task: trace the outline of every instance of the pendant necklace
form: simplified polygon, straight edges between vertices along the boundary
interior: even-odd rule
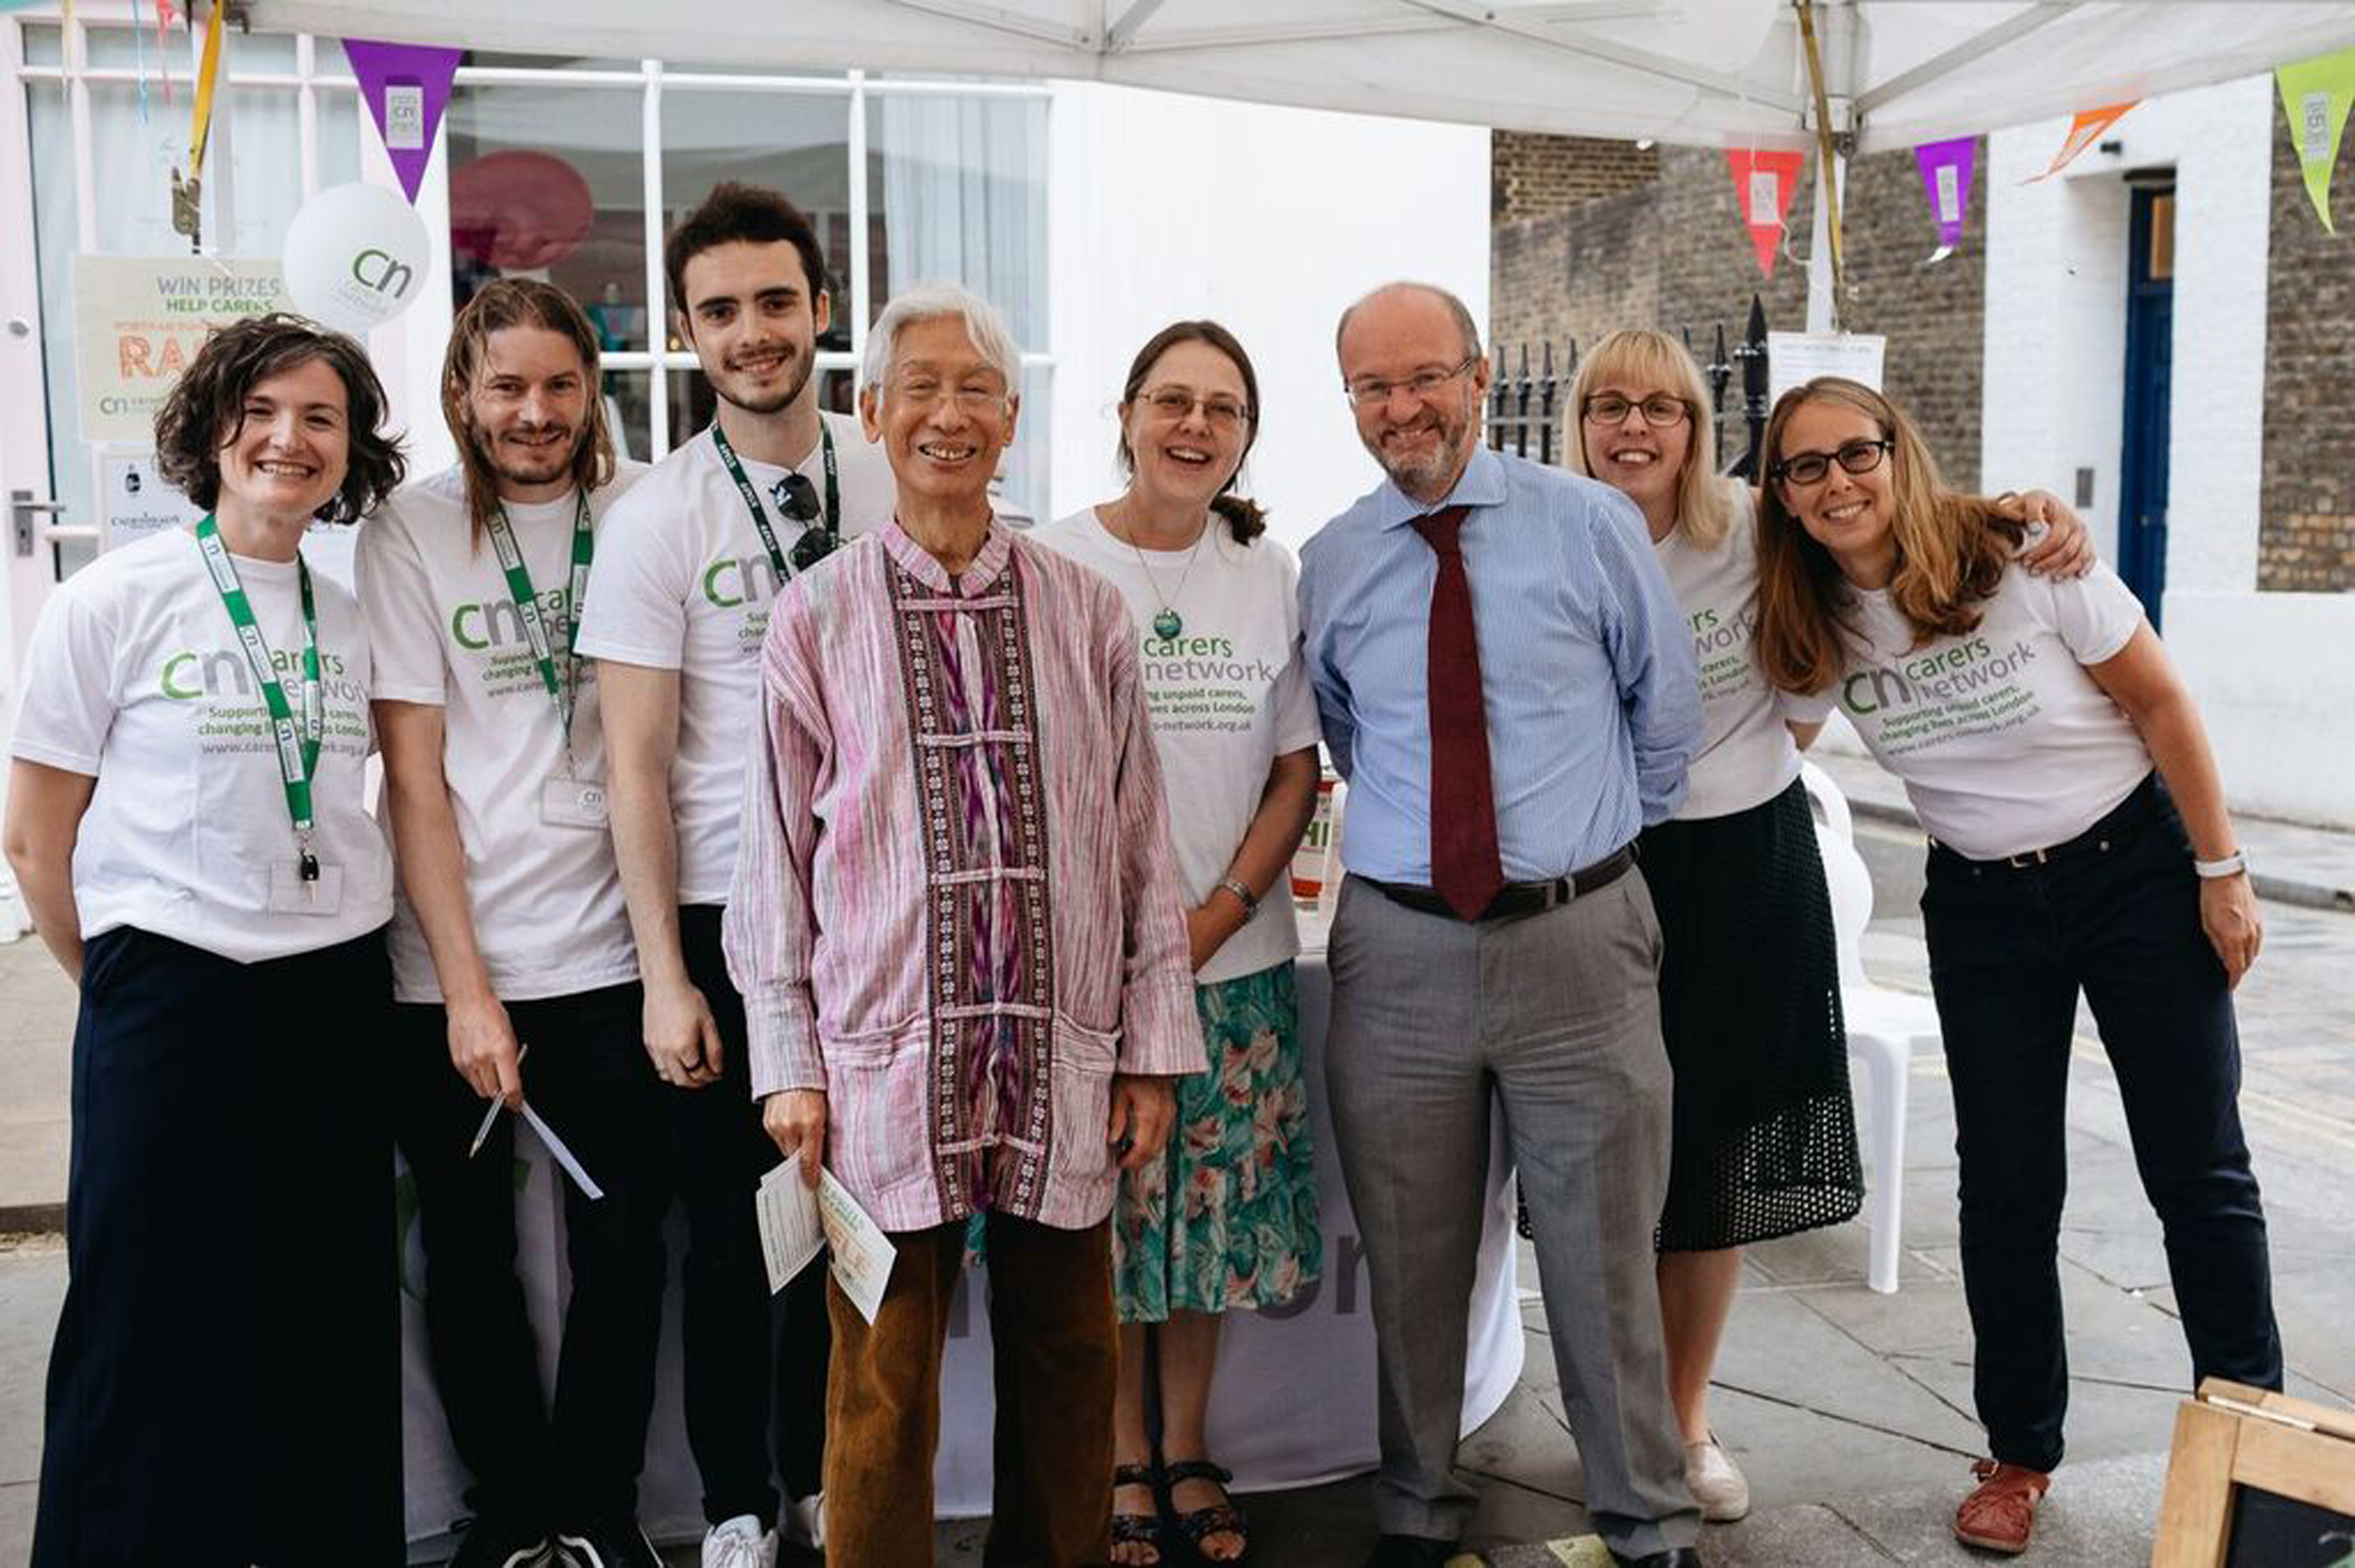
[[[1146,577],[1150,589],[1161,607],[1152,622],[1152,628],[1156,637],[1165,642],[1174,641],[1182,635],[1184,627],[1183,618],[1174,607],[1174,599],[1180,598],[1197,556],[1214,523],[1212,519],[1207,519],[1189,553],[1176,593],[1165,596],[1161,592],[1156,577],[1134,537],[1132,527],[1126,539]]]

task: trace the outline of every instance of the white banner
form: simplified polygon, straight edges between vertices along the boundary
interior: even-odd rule
[[[1379,1459],[1374,1340],[1362,1247],[1335,1154],[1323,1087],[1323,1043],[1329,1013],[1329,981],[1322,953],[1304,954],[1298,970],[1301,1032],[1314,1126],[1325,1248],[1325,1275],[1284,1309],[1229,1315],[1212,1393],[1209,1436],[1211,1454],[1235,1472],[1238,1492],[1309,1486],[1371,1468]],[[451,1450],[426,1357],[421,1308],[414,1291],[423,1271],[406,1183],[402,1199],[407,1519],[414,1562],[434,1562],[448,1551],[448,1525],[464,1513],[464,1473]],[[986,1314],[970,1275],[953,1306],[942,1382],[943,1424],[935,1476],[935,1508],[941,1518],[986,1516],[991,1492],[992,1362]],[[1496,1118],[1486,1224],[1472,1304],[1463,1430],[1468,1433],[1496,1413],[1519,1377],[1525,1343],[1515,1273],[1513,1191],[1501,1116]],[[640,1489],[640,1521],[657,1542],[695,1541],[703,1530],[696,1473],[687,1449],[679,1398],[678,1295],[675,1280],[666,1306],[656,1405]],[[543,1388],[552,1386],[561,1319],[561,1179],[536,1140],[517,1136],[519,1266],[538,1343]],[[669,1246],[674,1264],[684,1249],[684,1217],[673,1213]]]

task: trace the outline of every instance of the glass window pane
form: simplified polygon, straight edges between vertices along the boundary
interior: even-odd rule
[[[868,97],[869,146],[879,167],[869,178],[870,199],[878,198],[879,223],[870,226],[870,321],[889,293],[921,280],[959,281],[998,305],[1024,349],[1038,351],[1047,346],[1046,100],[1032,98],[967,98],[877,93]]]
[[[26,64],[38,67],[57,67],[62,65],[62,29],[57,24],[27,22],[21,25]]]
[[[661,455],[651,453],[649,413],[653,372],[643,370],[605,371],[602,382],[610,429],[620,457],[647,462]]]
[[[496,85],[455,88],[446,113],[453,288],[461,305],[485,282],[507,274],[541,277],[566,290],[590,312],[607,350],[647,348],[641,94],[637,90]]]
[[[662,99],[663,181],[666,230],[694,209],[720,181],[734,180],[780,190],[807,215],[819,237],[834,288],[840,289],[849,263],[848,98],[840,95],[667,90]],[[850,345],[847,302],[843,302],[821,346],[846,349]]]
[[[1022,379],[1022,401],[1016,441],[1002,458],[995,489],[999,511],[1010,522],[1028,526],[1048,523],[1049,434],[1051,425],[1052,368],[1047,366],[1026,366]]]

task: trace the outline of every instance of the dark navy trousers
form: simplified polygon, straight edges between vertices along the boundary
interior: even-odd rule
[[[127,927],[87,941],[73,1052],[68,1244],[70,1279],[50,1361],[33,1563],[39,1568],[107,1568],[168,1563],[193,1568],[300,1568],[403,1562],[400,1363],[390,1125],[389,978],[379,934],[309,953],[250,965]]]
[[[1956,1111],[1962,1264],[1975,1338],[1974,1395],[1996,1459],[2043,1471],[2059,1464],[2069,1383],[2056,1244],[2066,1187],[2065,1103],[2073,1020],[2082,991],[2115,1074],[2143,1189],[2159,1219],[2194,1381],[2213,1375],[2264,1389],[2282,1386],[2282,1356],[2271,1298],[2265,1223],[2237,1108],[2241,1058],[2227,977],[2200,927],[2192,856],[2179,818],[2155,775],[2083,837],[2045,863],[1977,863],[1934,844],[1922,904],[1934,991]]]

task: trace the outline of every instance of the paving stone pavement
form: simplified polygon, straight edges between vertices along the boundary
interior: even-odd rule
[[[1955,1252],[1951,1105],[1940,1060],[1916,1057],[1907,1147],[1905,1243],[1899,1294],[1881,1298],[1863,1288],[1864,1230],[1853,1224],[1752,1249],[1718,1372],[1713,1419],[1753,1485],[1750,1520],[1705,1532],[1708,1562],[1727,1565],[1987,1563],[1952,1542],[1946,1525],[1978,1440],[1969,1404],[1969,1340]],[[2115,1086],[2088,1019],[2081,1019],[2069,1117],[2072,1186],[2062,1245],[2072,1354],[2071,1457],[2041,1514],[2036,1561],[2076,1566],[2147,1562],[2173,1414],[2189,1377],[2158,1232],[2136,1181]],[[2266,1196],[2291,1392],[2355,1405],[2355,1347],[2343,1304],[2355,1296],[2355,917],[2268,902],[2266,953],[2239,995],[2244,1059],[2243,1112]],[[1523,1305],[1530,1354],[1520,1388],[1463,1447],[1461,1463],[1482,1498],[1466,1541],[1494,1568],[1583,1568],[1582,1484],[1543,1337],[1542,1307],[1531,1293]],[[0,948],[0,1208],[63,1189],[64,1065],[73,998],[34,943]],[[53,1235],[0,1240],[0,1562],[22,1562],[29,1542],[42,1372],[64,1282],[63,1250]],[[1301,1491],[1245,1498],[1263,1568],[1356,1568],[1371,1544],[1370,1483],[1364,1477]],[[1859,842],[1874,869],[1880,906],[1864,948],[1868,968],[1884,985],[1927,990],[1912,887],[1918,887],[1919,839],[1899,822],[1859,819]],[[955,1520],[940,1527],[940,1562],[953,1568],[979,1563],[985,1523]]]

